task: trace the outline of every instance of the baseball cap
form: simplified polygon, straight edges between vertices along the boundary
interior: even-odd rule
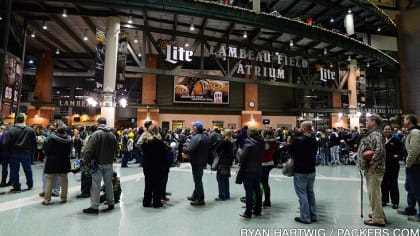
[[[198,128],[196,129],[203,130],[203,126],[202,122],[198,121],[196,121],[192,123],[192,125],[197,127]]]
[[[17,113],[16,120],[16,121],[20,123],[24,122],[24,115],[20,113],[18,115]]]

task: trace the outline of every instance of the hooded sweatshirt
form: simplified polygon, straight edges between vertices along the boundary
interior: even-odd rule
[[[264,139],[260,136],[255,136],[246,139],[243,147],[243,151],[239,157],[240,161],[240,169],[246,173],[250,173],[261,174],[262,172],[262,162],[265,148],[265,144]]]
[[[110,128],[103,124],[100,124],[97,129],[90,137],[84,151],[84,161],[90,164],[93,159],[97,164],[102,165],[112,164],[117,150],[117,141],[116,137]]]
[[[64,134],[51,133],[45,145],[45,151],[47,158],[45,163],[45,167],[44,172],[48,174],[55,174],[68,173],[71,168],[70,160],[71,144],[71,140],[70,136],[64,133]]]

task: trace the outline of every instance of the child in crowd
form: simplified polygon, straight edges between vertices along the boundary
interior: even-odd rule
[[[117,174],[114,170],[112,179],[114,198],[114,202],[115,204],[119,202],[122,190],[121,188],[120,179],[117,175]],[[104,203],[105,205],[107,204],[106,200],[106,196],[105,187],[104,184],[101,188],[100,203]]]

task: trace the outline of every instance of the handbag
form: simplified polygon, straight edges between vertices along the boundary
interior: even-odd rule
[[[294,160],[293,158],[289,158],[283,165],[283,175],[290,177],[294,175]]]
[[[214,157],[211,167],[211,170],[217,170],[217,167],[220,160],[220,156],[215,152],[213,153]]]
[[[238,184],[242,184],[244,179],[244,172],[240,169],[239,169],[236,174],[236,176],[235,183]]]

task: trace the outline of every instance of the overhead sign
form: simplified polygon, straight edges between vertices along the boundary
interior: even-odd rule
[[[174,103],[196,103],[219,104],[229,104],[229,81],[204,79],[193,77],[175,76],[174,81]],[[214,75],[220,75],[220,71],[206,71],[207,74]]]

